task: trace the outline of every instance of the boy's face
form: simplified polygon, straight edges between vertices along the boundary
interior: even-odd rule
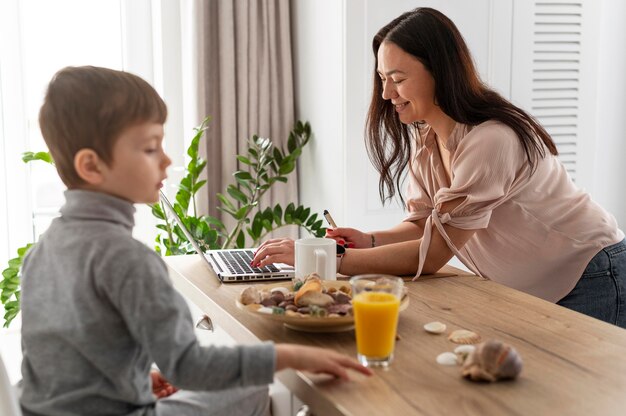
[[[114,145],[111,166],[103,166],[103,181],[99,187],[101,191],[111,194],[135,203],[156,203],[159,199],[159,189],[163,186],[162,182],[167,178],[166,169],[171,163],[171,159],[165,153],[162,146],[164,133],[162,124],[147,122],[130,127],[124,130]]]

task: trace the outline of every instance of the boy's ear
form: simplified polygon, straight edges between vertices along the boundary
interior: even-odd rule
[[[84,180],[87,184],[94,185],[99,185],[104,179],[102,168],[103,162],[95,151],[91,149],[85,148],[79,150],[74,157],[74,168],[80,178]]]

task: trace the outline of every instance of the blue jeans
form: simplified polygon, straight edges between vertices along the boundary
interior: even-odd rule
[[[557,303],[557,304],[626,329],[626,239],[620,242],[602,249],[588,264],[582,276],[572,291]]]

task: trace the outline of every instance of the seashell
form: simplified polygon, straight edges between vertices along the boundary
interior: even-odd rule
[[[477,333],[467,330],[462,329],[453,331],[448,337],[449,341],[459,344],[474,344],[480,342],[481,338]]]
[[[314,291],[307,291],[299,298],[297,302],[296,302],[298,306],[312,306],[325,307],[334,303],[334,299],[329,295]]]
[[[296,311],[288,309],[286,309],[285,314],[287,316],[294,317],[299,315]]]
[[[328,312],[330,313],[342,315],[347,315],[351,313],[352,311],[352,305],[350,304],[333,304],[328,306]]]
[[[275,287],[270,290],[270,293],[274,294],[272,293],[278,292],[283,294],[283,297],[287,297],[287,296],[290,292],[290,290],[284,287]]]
[[[305,282],[295,295],[294,299],[295,305],[301,306],[300,299],[305,293],[310,292],[317,292],[322,293],[322,286],[321,281],[314,273],[307,278]]]
[[[460,363],[464,363],[468,356],[474,351],[476,347],[473,345],[459,345],[454,349],[454,353],[458,356]]]
[[[336,292],[332,294],[336,303],[339,304],[348,304],[351,302],[352,298],[346,293],[340,291],[336,291]]]
[[[242,305],[257,304],[261,302],[261,294],[256,287],[250,286],[243,290],[240,297]]]
[[[431,322],[424,325],[424,329],[428,332],[434,334],[440,334],[446,331],[447,326],[444,324],[440,322],[436,321],[435,322]]]
[[[262,299],[260,303],[264,306],[268,307],[277,306],[277,302],[271,297],[266,298]]]
[[[297,311],[298,308],[293,304],[290,304],[284,307],[286,311],[290,311],[294,312]]]
[[[272,292],[271,295],[271,299],[272,299],[277,303],[275,304],[279,304],[284,301],[284,295],[280,292],[276,291],[278,292]]]
[[[449,352],[446,352],[439,354],[436,359],[436,360],[438,364],[451,366],[460,364],[459,363],[458,357],[455,353]]]
[[[490,340],[476,346],[476,349],[469,355],[464,364],[461,371],[462,376],[474,381],[486,381],[491,382],[504,379],[513,379],[517,377],[521,371],[523,365],[521,357],[513,347],[498,340]]]

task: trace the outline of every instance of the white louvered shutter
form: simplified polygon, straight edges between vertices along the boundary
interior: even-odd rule
[[[555,0],[549,1],[533,0],[515,0],[514,5],[513,51],[511,77],[511,97],[513,101],[535,116],[553,138],[559,151],[559,156],[574,181],[580,184],[581,174],[581,156],[582,150],[581,141],[587,130],[582,128],[585,103],[582,78],[587,74],[585,67],[593,58],[586,49],[585,42],[586,31],[591,29],[586,16],[589,9],[587,1]]]

